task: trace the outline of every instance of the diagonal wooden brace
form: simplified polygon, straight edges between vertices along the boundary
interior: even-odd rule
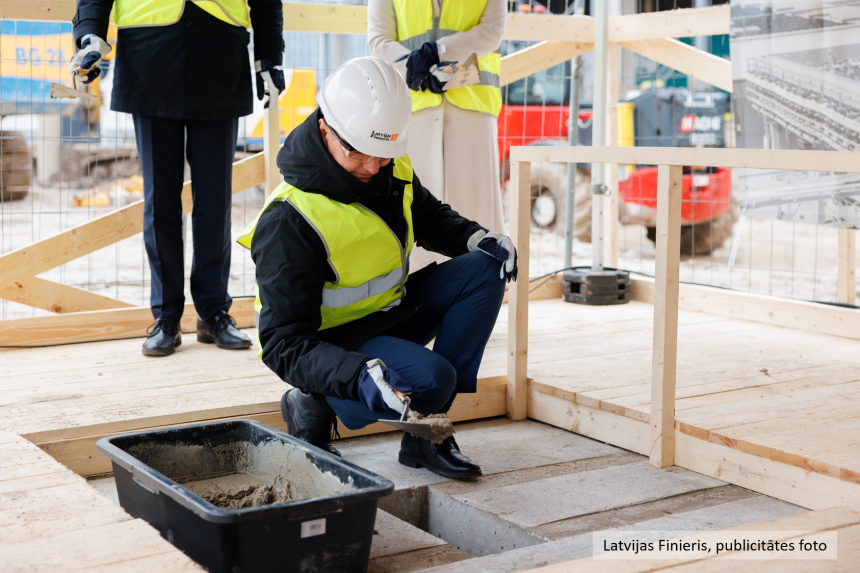
[[[0,256],[0,288],[10,287],[42,273],[139,233],[143,231],[143,200],[132,204],[80,225],[12,252]],[[263,152],[233,163],[232,189],[234,194],[264,182],[265,178]],[[191,212],[191,181],[184,183],[182,194],[183,213]]]

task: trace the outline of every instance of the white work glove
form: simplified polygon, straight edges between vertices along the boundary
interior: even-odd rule
[[[267,94],[270,98],[264,103],[264,108],[268,109],[270,101],[278,101],[278,95],[284,91],[285,87],[285,77],[283,67],[275,64],[267,60],[258,60],[254,62],[256,74],[256,84],[257,98],[262,101]],[[277,90],[277,94],[270,93],[270,88],[269,83]],[[268,74],[268,80],[266,74]]]
[[[374,412],[384,413],[387,408],[400,414],[402,419],[406,419],[411,412],[409,407],[410,401],[408,396],[399,396],[393,387],[406,388],[405,384],[396,372],[388,367],[379,359],[372,359],[366,363],[366,370],[359,375],[358,382],[358,392],[360,401]]]
[[[95,80],[100,74],[100,63],[103,57],[110,53],[112,48],[108,43],[97,36],[93,35],[84,36],[81,49],[72,57],[69,68],[71,76],[78,76],[83,78],[83,83],[88,84]]]
[[[450,80],[455,74],[457,70],[456,64],[451,62],[443,62],[438,65],[434,64],[429,71],[433,75],[443,84]]]
[[[487,232],[480,230],[473,234],[469,239],[467,243],[468,252],[480,251],[502,262],[500,273],[500,279],[506,279],[508,283],[512,280],[516,281],[518,272],[517,263],[517,253],[512,241],[508,236],[495,232]]]

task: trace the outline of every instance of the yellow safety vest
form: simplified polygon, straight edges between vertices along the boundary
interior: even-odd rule
[[[397,41],[411,51],[419,48],[428,41],[435,41],[458,32],[468,31],[479,23],[488,0],[443,0],[441,13],[438,18],[434,18],[432,0],[393,0],[397,22]],[[501,63],[500,53],[496,51],[477,59],[481,77],[480,84],[458,88],[445,92],[444,97],[453,105],[459,108],[487,113],[496,116],[500,113],[502,100],[499,86]],[[413,112],[441,105],[442,95],[426,91],[412,91]],[[445,62],[444,54],[439,58]]]
[[[411,207],[413,198],[413,170],[408,156],[396,158],[393,174],[397,179],[408,182],[403,191],[403,211],[408,230],[405,246],[381,218],[359,203],[345,204],[316,193],[304,192],[285,182],[280,185],[271,193],[257,217],[243,232],[237,242],[250,250],[254,233],[260,218],[278,202],[289,201],[323,240],[328,254],[328,262],[335,274],[335,280],[323,284],[320,331],[357,320],[380,310],[391,308],[400,304],[409,270],[409,258],[414,242]],[[255,323],[258,329],[260,316],[266,301],[261,299],[259,289],[255,282]]]
[[[246,28],[250,28],[250,20],[245,0],[115,0],[115,23],[118,28],[165,26],[178,22],[182,15],[186,1],[192,1],[200,8],[217,18],[229,24]]]

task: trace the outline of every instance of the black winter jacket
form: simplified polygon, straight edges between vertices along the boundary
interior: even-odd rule
[[[402,304],[386,312],[378,312],[351,323],[320,331],[323,283],[335,279],[322,239],[289,202],[279,202],[259,220],[252,242],[251,254],[256,266],[256,279],[262,304],[258,327],[263,362],[283,380],[296,387],[321,394],[356,400],[358,375],[370,357],[354,351],[362,344],[415,313],[418,309],[408,300],[409,281],[406,285],[407,294]],[[405,242],[407,226],[402,210],[402,190],[406,183],[393,177],[394,160],[366,184],[348,173],[327,153],[317,122],[322,116],[318,109],[290,134],[278,156],[278,164],[285,181],[303,191],[320,194],[343,203],[359,202],[379,216]],[[464,218],[434,197],[414,175],[412,213],[415,241],[425,249],[453,257],[467,253],[467,239],[483,227]]]
[[[237,118],[253,112],[252,74],[248,50],[250,34],[246,29],[223,22],[186,0],[179,21],[172,25],[121,29],[118,33],[111,103],[111,110],[145,116],[199,120],[220,120]],[[254,37],[254,60],[264,59],[281,65],[284,52],[282,4],[280,0],[248,0]],[[74,29],[77,46],[85,35],[93,34],[106,39],[110,13],[115,0],[78,0]]]

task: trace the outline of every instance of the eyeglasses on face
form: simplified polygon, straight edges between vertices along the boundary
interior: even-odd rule
[[[374,156],[362,153],[358,151],[342,138],[339,135],[331,126],[328,126],[329,130],[331,133],[341,146],[346,157],[351,161],[363,164],[370,162],[374,159],[378,159],[380,163],[387,163],[391,158],[386,158]]]

